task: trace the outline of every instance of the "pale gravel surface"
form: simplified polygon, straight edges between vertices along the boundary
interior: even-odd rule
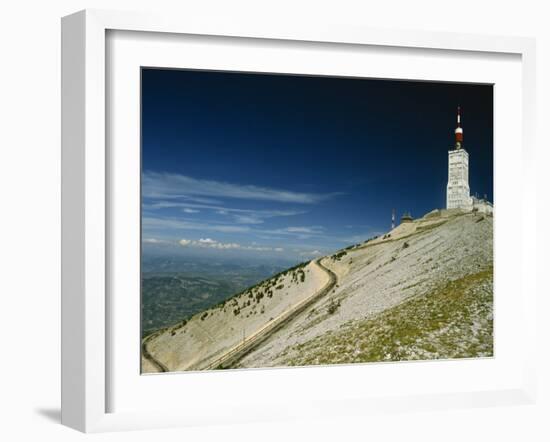
[[[430,293],[412,297],[394,307],[390,308],[371,318],[345,323],[339,329],[330,331],[304,343],[286,349],[278,358],[280,365],[309,365],[390,361],[492,357],[493,353],[493,270],[491,266],[485,270],[447,283]]]
[[[142,358],[142,367],[141,369],[143,373],[151,373],[156,372],[158,371],[156,367],[148,360],[146,358]]]
[[[339,262],[326,257],[322,262],[339,276],[338,286],[332,294],[317,303],[314,307],[240,361],[239,367],[259,367],[285,365],[285,350],[309,341],[328,332],[337,330],[344,324],[369,318],[412,297],[428,293],[445,283],[480,271],[492,265],[493,253],[493,238],[492,217],[473,214],[464,214],[442,217],[432,217],[399,226],[385,240],[381,238],[361,248],[350,250]],[[341,302],[337,312],[331,315],[326,312],[332,298]]]

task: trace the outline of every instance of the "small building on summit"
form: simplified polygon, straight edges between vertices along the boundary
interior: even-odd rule
[[[413,218],[410,212],[406,212],[402,215],[401,219],[401,223],[413,222]]]
[[[490,202],[485,198],[480,199],[474,196],[472,198],[472,211],[481,213],[492,214],[493,212],[493,206],[491,202]]]
[[[465,149],[463,143],[463,130],[461,126],[461,114],[460,107],[458,107],[457,118],[457,126],[455,130],[455,147],[448,152],[448,176],[446,209],[459,209],[467,211],[474,211],[491,214],[493,213],[493,205],[485,199],[478,199],[470,195],[469,178],[469,154]]]

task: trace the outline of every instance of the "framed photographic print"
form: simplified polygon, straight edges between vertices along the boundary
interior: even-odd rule
[[[490,357],[493,352],[493,85],[479,84],[192,70],[141,68],[142,193],[141,288],[142,373],[155,372],[310,365],[411,360]],[[462,125],[473,147],[467,150]],[[469,182],[485,192],[471,192]]]
[[[533,42],[527,39],[339,28],[278,29],[242,23],[217,25],[133,14],[88,10],[63,19],[63,423],[83,431],[256,421],[277,418],[369,413],[373,409],[395,410],[530,402],[535,387],[530,359],[535,293],[528,264],[517,273],[517,261],[534,260],[533,243],[525,234],[530,218],[529,173],[534,87]]]

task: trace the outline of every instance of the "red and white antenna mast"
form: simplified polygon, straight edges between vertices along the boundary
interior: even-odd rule
[[[461,110],[460,106],[458,106],[457,113],[457,127],[455,130],[455,147],[457,150],[462,148],[463,146],[463,130],[461,126]]]

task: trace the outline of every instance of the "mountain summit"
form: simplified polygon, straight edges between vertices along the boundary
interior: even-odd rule
[[[322,364],[493,356],[493,215],[457,210],[434,210],[422,218],[403,223],[384,235],[286,270],[187,320],[146,337],[142,344],[142,372],[198,370],[222,368],[268,367]]]

